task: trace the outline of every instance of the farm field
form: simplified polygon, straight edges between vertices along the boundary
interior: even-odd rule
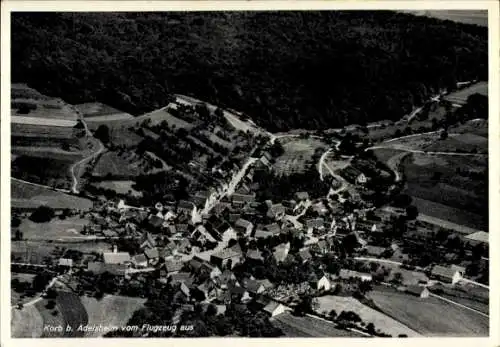
[[[97,102],[92,103],[87,103],[75,105],[75,107],[84,117],[85,121],[90,122],[104,122],[126,120],[135,118],[133,116],[127,113],[118,110],[108,105]]]
[[[489,323],[487,318],[469,310],[461,308],[433,297],[421,298],[407,294],[398,292],[396,290],[388,288],[374,288],[368,295],[374,302],[383,312],[418,332],[426,336],[446,336],[450,337],[469,336],[488,336],[489,327]],[[446,312],[446,319],[443,319],[443,312]]]
[[[400,334],[405,334],[410,337],[419,335],[418,333],[404,325],[385,315],[369,307],[364,305],[356,299],[348,297],[328,295],[326,296],[318,297],[319,308],[318,311],[321,312],[325,311],[330,312],[333,308],[338,314],[342,311],[352,311],[358,314],[366,324],[373,323],[375,327],[375,329],[393,336],[397,336]]]
[[[71,185],[71,179],[70,168],[74,162],[73,160],[34,156],[18,156],[11,164],[11,173],[12,177],[31,182],[57,188],[66,189]]]
[[[72,216],[62,220],[57,217],[47,223],[35,223],[27,219],[23,219],[19,229],[23,234],[23,239],[38,240],[49,240],[66,236],[77,236],[83,230],[84,226],[88,224],[88,220],[79,218],[78,216]]]
[[[137,191],[132,187],[136,182],[129,180],[104,180],[106,181],[95,182],[91,184],[95,187],[112,190],[118,194],[127,195],[130,191],[133,196],[139,197],[143,194],[141,192]]]
[[[135,152],[130,151],[126,151],[120,154],[119,152],[114,151],[112,152],[107,152],[101,155],[96,164],[92,172],[92,176],[100,178],[117,178],[125,180],[129,178],[133,178],[139,175],[152,172],[153,169],[152,160],[147,160],[151,157],[137,155]],[[151,170],[147,170],[148,167]]]
[[[292,138],[290,139],[281,139],[277,140],[282,144],[284,151],[283,155],[277,158],[275,164],[273,164],[273,170],[275,170],[278,175],[286,175],[295,172],[300,172],[304,171],[306,165],[311,159],[314,154],[316,148],[322,148],[324,151],[328,147],[327,144],[318,139],[310,138],[308,139]]]
[[[43,326],[44,324],[43,317],[35,306],[34,304],[29,306],[25,306],[21,310],[14,308],[11,309],[11,336],[15,338],[36,338],[41,336],[43,332]]]
[[[34,304],[34,306],[40,314],[42,318],[44,326],[54,326],[52,327],[61,326],[65,326],[65,321],[63,316],[61,313],[61,308],[59,304],[56,299],[56,307],[50,310],[45,307],[49,300],[43,299]],[[57,331],[50,331],[46,330],[42,333],[41,337],[46,337],[50,338],[63,337],[65,332]],[[53,312],[58,312],[55,316]]]
[[[474,233],[481,230],[468,227],[464,225],[453,223],[449,221],[434,217],[422,213],[418,213],[417,220],[423,222],[437,226],[447,229],[455,231],[461,234],[466,235]],[[428,203],[424,202],[423,204],[424,208],[428,208]],[[475,215],[473,215],[474,218],[479,218]],[[414,203],[417,207],[419,205]],[[481,221],[477,222],[481,224]]]
[[[469,96],[477,93],[483,95],[488,96],[488,82],[480,82],[471,86],[457,91],[446,96],[444,99],[449,101],[453,103],[453,104],[457,104],[461,105],[466,103],[467,99]]]
[[[11,272],[11,280],[17,279],[21,282],[25,282],[32,283],[33,279],[36,275],[28,273],[23,273]],[[20,302],[25,302],[31,300],[31,298],[29,297],[25,297],[21,300],[21,293],[16,292],[11,286],[11,304],[16,304]]]
[[[58,291],[56,301],[59,308],[60,312],[64,319],[65,324],[63,326],[70,325],[74,330],[70,332],[65,331],[64,334],[65,337],[83,337],[84,332],[80,331],[77,331],[77,329],[80,324],[85,325],[88,323],[88,315],[85,308],[81,302],[79,296],[73,293],[69,292],[62,291]]]
[[[413,154],[403,159],[402,164],[406,181],[406,193],[414,198],[414,205],[418,207],[420,213],[436,218],[449,221],[456,224],[461,224],[474,229],[487,230],[487,210],[484,206],[488,206],[487,175],[487,158],[474,157],[431,156],[420,154]]]
[[[47,137],[51,139],[71,139],[75,137],[75,133],[73,127],[51,126],[35,125],[31,124],[11,123],[11,135],[14,141],[18,137],[27,137],[31,138],[36,137]]]
[[[55,209],[64,209],[66,208],[78,210],[89,210],[92,206],[92,201],[87,199],[67,194],[38,186],[12,179],[11,182],[11,207],[21,209],[34,209],[42,205],[50,206]]]
[[[442,204],[412,196],[413,200],[412,204],[418,208],[420,214],[425,215],[418,219],[426,222],[455,230],[462,233],[467,234],[480,230],[487,230],[487,220],[477,214],[464,210],[458,209]],[[467,228],[459,228],[460,224]],[[444,223],[441,221],[450,222],[452,223]]]
[[[280,328],[287,337],[362,337],[362,335],[352,332],[339,329],[336,329],[334,323],[327,322],[307,316],[303,317],[294,316],[290,313],[286,312],[271,319],[272,324],[277,327]]]
[[[193,125],[186,121],[182,119],[176,117],[171,114],[168,110],[168,106],[163,108],[159,109],[147,114],[134,118],[133,123],[132,121],[126,122],[131,124],[140,123],[144,121],[149,120],[151,125],[156,125],[166,121],[169,127],[182,128],[189,130],[193,128]]]
[[[434,152],[451,152],[474,153],[488,153],[488,142],[487,138],[480,136],[472,134],[450,134],[449,137],[444,140],[439,140],[423,148],[425,151]]]
[[[450,128],[450,132],[456,133],[471,134],[488,138],[488,121],[484,119],[478,119],[476,120],[472,120],[467,122],[463,124],[457,124],[451,127]]]
[[[116,295],[106,295],[100,300],[86,296],[82,296],[80,299],[88,314],[88,325],[97,325],[101,324],[107,326],[124,326],[135,311],[142,307],[147,299],[118,296]],[[103,335],[103,332],[95,331],[85,332],[85,337],[98,337]]]
[[[444,20],[450,20],[463,23],[484,26],[488,26],[488,18],[487,11],[481,10],[422,10],[416,11],[408,10],[403,12],[410,12],[417,15],[423,15],[433,17]]]

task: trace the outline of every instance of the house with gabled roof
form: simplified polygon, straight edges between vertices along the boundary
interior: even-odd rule
[[[289,310],[287,307],[280,303],[273,301],[271,301],[263,308],[264,312],[268,313],[271,317],[274,317],[279,315],[285,312],[285,311]]]
[[[259,294],[264,293],[266,289],[264,285],[258,281],[256,280],[247,280],[245,284],[244,282],[244,287],[251,293],[255,294]]]
[[[253,261],[264,261],[264,259],[261,252],[259,250],[253,249],[249,249],[246,253],[246,258]]]
[[[238,301],[242,303],[246,303],[248,302],[252,299],[250,296],[248,291],[244,288],[240,286],[233,285],[229,287],[229,291],[231,295],[231,302]]]
[[[407,286],[404,291],[415,296],[417,296],[421,298],[428,298],[430,294],[429,290],[425,286],[411,285],[412,286]]]
[[[455,284],[460,281],[462,277],[459,271],[455,268],[444,266],[439,265],[435,265],[432,269],[431,272],[431,277],[439,280],[443,282],[448,283]]]
[[[158,248],[154,247],[155,248],[148,248],[144,250],[144,253],[150,265],[154,265],[158,262],[159,258],[159,252]]]
[[[285,215],[286,209],[281,203],[277,203],[270,206],[266,214],[267,217],[270,218],[277,220],[281,220]]]
[[[180,261],[168,260],[169,261],[165,261],[160,268],[165,270],[165,274],[167,275],[179,272],[182,269],[184,265],[184,263]]]
[[[230,248],[226,248],[215,253],[211,255],[210,259],[210,263],[211,263],[221,268],[225,268],[231,260],[231,269],[237,264],[241,262],[242,256],[242,252],[239,252]]]
[[[135,268],[146,268],[148,264],[148,262],[146,256],[143,254],[139,254],[132,257],[132,263]]]
[[[143,250],[148,248],[152,248],[156,247],[156,242],[151,233],[147,232],[146,231],[143,235],[142,242],[140,246],[141,249]]]
[[[284,262],[287,257],[290,250],[290,244],[289,242],[285,244],[281,244],[276,247],[275,248],[275,252],[274,250],[273,256],[278,263]]]
[[[308,248],[304,248],[300,250],[299,249],[298,256],[302,261],[302,262],[306,262],[313,258]]]
[[[326,275],[323,275],[319,280],[315,281],[315,287],[317,290],[324,291],[329,291],[333,287],[332,283]]]
[[[251,233],[253,229],[253,224],[249,221],[245,219],[240,218],[235,222],[234,227],[234,229],[235,231],[244,235],[249,236]]]
[[[215,277],[215,282],[217,286],[223,289],[227,289],[231,286],[238,286],[240,285],[234,273],[229,270],[225,269],[216,279]]]

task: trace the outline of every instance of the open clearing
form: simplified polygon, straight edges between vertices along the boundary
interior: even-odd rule
[[[142,307],[147,299],[120,296],[114,295],[107,295],[100,300],[85,296],[81,297],[80,299],[88,314],[88,325],[97,325],[101,324],[105,326],[125,326],[135,311]],[[97,337],[102,336],[105,332],[94,331],[90,332],[86,332],[84,337]]]
[[[488,336],[489,327],[489,323],[487,318],[469,310],[461,308],[433,297],[426,298],[422,298],[399,292],[393,289],[387,288],[374,288],[368,295],[374,302],[383,312],[418,332],[426,336],[447,336],[451,337],[468,336]]]
[[[488,96],[488,82],[480,82],[471,86],[457,91],[446,96],[444,99],[449,101],[454,104],[458,104],[460,105],[465,104],[469,96],[477,93],[483,95]]]
[[[42,205],[49,206],[55,209],[64,209],[66,208],[78,210],[89,210],[92,206],[92,201],[87,199],[62,193],[60,192],[12,179],[11,182],[11,207],[21,209],[34,209]]]
[[[363,335],[352,332],[339,329],[336,329],[334,324],[310,317],[302,317],[294,316],[290,313],[286,312],[271,319],[272,324],[281,329],[287,337],[359,337]]]
[[[35,223],[27,219],[23,219],[19,229],[23,234],[23,239],[40,240],[47,239],[48,240],[66,236],[72,236],[79,235],[83,228],[88,222],[86,219],[82,219],[77,216],[73,216],[62,220],[57,217],[46,223]]]
[[[44,322],[42,316],[35,306],[36,305],[32,305],[24,307],[21,310],[14,308],[11,309],[11,336],[15,338],[36,338],[42,336]]]
[[[433,17],[444,20],[450,20],[463,23],[470,24],[474,24],[482,26],[488,26],[488,15],[487,11],[483,10],[414,10],[405,10],[404,12],[408,12],[412,13],[416,15],[423,15]]]
[[[281,139],[277,140],[283,145],[284,153],[280,157],[276,158],[276,162],[273,166],[273,170],[275,170],[278,175],[285,175],[297,172],[303,172],[307,163],[309,162],[314,154],[316,148],[321,148],[326,151],[327,145],[320,140],[312,138],[307,139],[293,138],[288,139]]]
[[[61,310],[59,305],[56,300],[56,307],[50,310],[45,307],[48,302],[47,298],[39,301],[33,305],[38,311],[42,317],[44,326],[53,326],[51,327],[64,326],[65,328],[65,321],[63,315],[61,314]],[[46,330],[42,332],[42,337],[53,337],[51,338],[59,337],[63,337],[65,332],[57,331],[52,331]],[[55,315],[51,314],[55,311],[58,313]]]
[[[148,156],[140,156],[132,152],[127,152],[120,153],[115,151],[113,152],[106,152],[99,158],[92,173],[92,176],[102,178],[119,178],[125,180],[128,178],[134,178],[139,175],[146,173],[146,168],[150,168],[152,172],[153,167],[151,164],[152,159]]]
[[[99,122],[118,121],[122,120],[133,119],[134,117],[127,113],[118,110],[108,105],[98,102],[89,103],[79,104],[75,106],[78,111],[82,114],[87,122]]]
[[[352,311],[358,314],[366,324],[373,323],[375,327],[375,329],[393,336],[397,336],[400,334],[405,334],[410,337],[419,335],[418,333],[395,320],[369,307],[364,305],[356,299],[351,297],[345,297],[328,295],[326,296],[318,297],[319,308],[318,311],[321,312],[326,311],[327,313],[334,309],[339,314],[343,311]]]
[[[142,194],[141,192],[137,191],[132,187],[136,182],[129,180],[113,180],[109,181],[105,180],[107,181],[103,181],[92,183],[93,186],[100,188],[112,190],[119,194],[126,195],[130,194],[136,197],[140,197]]]

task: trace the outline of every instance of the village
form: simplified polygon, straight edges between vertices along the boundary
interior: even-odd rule
[[[341,153],[343,147],[334,136],[329,141],[335,145],[312,165],[312,176],[322,193],[296,190],[291,185],[286,199],[276,198],[259,201],[267,174],[272,170],[280,140],[272,134],[252,151],[249,160],[220,175],[230,180],[219,187],[211,187],[191,193],[188,198],[177,201],[171,198],[152,202],[151,206],[131,206],[122,199],[101,198],[87,211],[67,211],[65,218],[76,215],[89,222],[80,233],[91,249],[92,242],[104,242],[110,246],[101,252],[72,251],[69,243],[66,251],[38,266],[14,259],[10,267],[16,272],[49,273],[42,296],[46,296],[48,288],[59,283],[81,296],[101,298],[108,294],[147,298],[151,293],[151,284],[172,288],[173,324],[180,324],[186,313],[194,312],[196,305],[213,306],[221,315],[232,305],[244,306],[253,311],[265,313],[274,322],[291,313],[328,321],[334,328],[365,336],[387,336],[397,330],[376,326],[372,322],[361,319],[355,309],[323,308],[321,298],[352,297],[369,307],[377,308],[367,294],[375,287],[386,287],[397,292],[424,300],[432,296],[450,300],[437,294],[460,291],[465,295],[468,289],[460,289],[462,283],[477,283],[466,278],[466,265],[462,265],[465,255],[460,248],[437,245],[458,236],[443,230],[437,233],[434,225],[416,219],[417,212],[410,208],[381,208],[376,206],[366,187],[372,177],[380,176],[386,179],[378,187],[380,195],[398,194],[390,174],[370,164],[361,143],[355,144],[355,153]],[[468,245],[467,254],[480,258],[484,269],[487,265],[487,241],[480,235],[469,235],[460,240]],[[361,164],[333,172],[325,160],[327,156],[340,161],[351,160]],[[435,247],[436,255],[426,261],[420,252],[422,247]],[[22,309],[24,304],[19,301],[17,308]]]

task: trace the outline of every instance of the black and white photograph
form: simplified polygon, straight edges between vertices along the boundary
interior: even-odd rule
[[[490,283],[490,255],[489,244],[491,189],[489,154],[489,113],[488,89],[492,92],[488,6],[481,9],[320,9],[191,10],[95,11],[10,11],[10,76],[7,89],[9,114],[2,114],[2,126],[10,127],[8,152],[2,143],[2,164],[9,168],[10,202],[2,197],[3,217],[9,220],[8,238],[10,259],[2,293],[10,299],[10,338],[290,338],[343,338],[490,337]]]

